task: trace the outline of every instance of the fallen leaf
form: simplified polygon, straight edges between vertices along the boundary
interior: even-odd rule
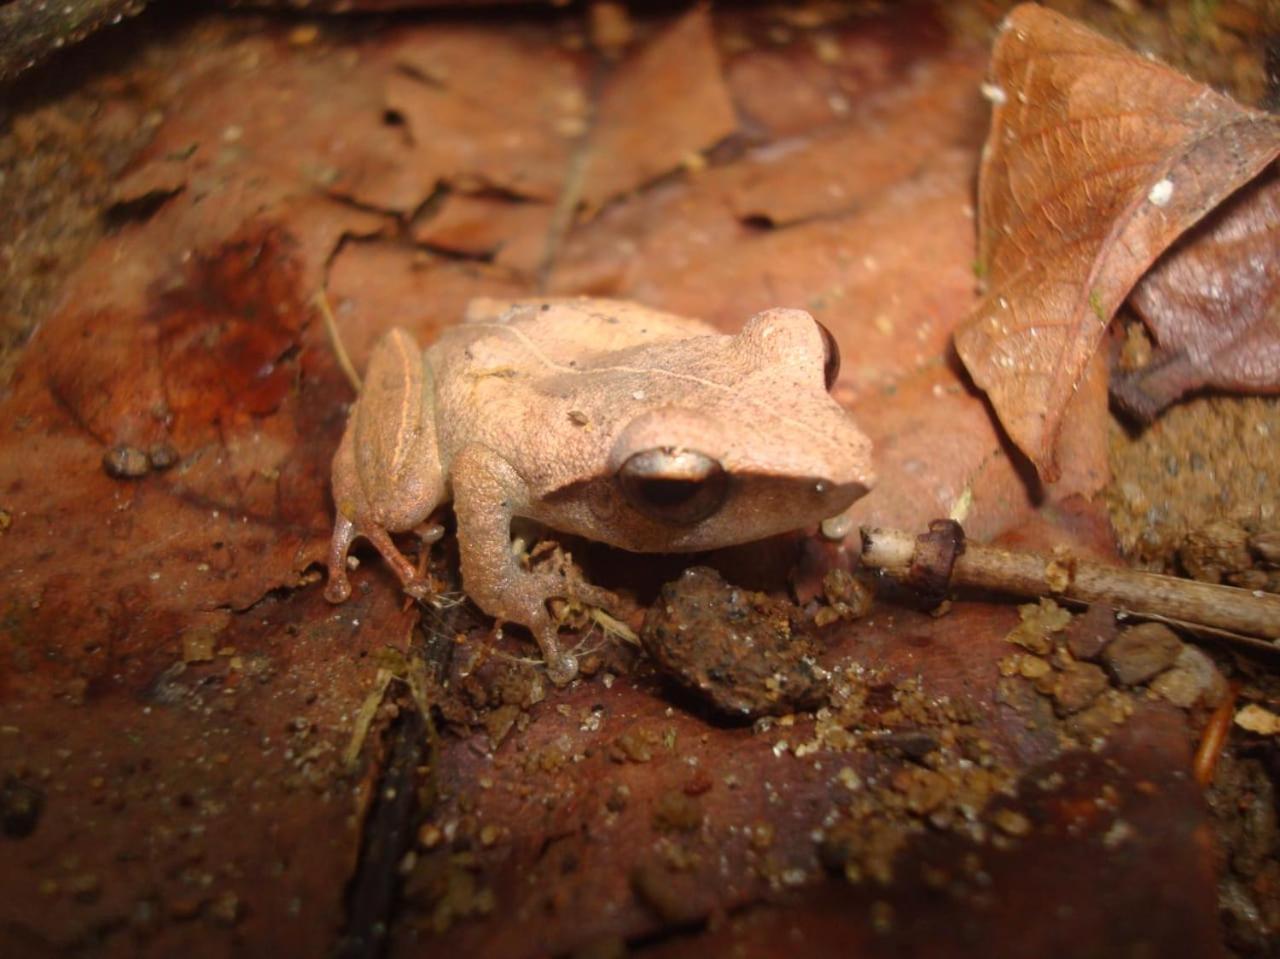
[[[67,280],[61,304],[34,335],[0,409],[0,487],[17,532],[5,544],[6,615],[28,640],[22,662],[4,676],[23,675],[27,694],[70,676],[131,682],[156,669],[157,658],[190,618],[215,607],[245,609],[274,587],[296,585],[307,564],[321,556],[331,518],[326,479],[347,393],[311,320],[310,300],[341,237],[380,230],[383,218],[326,195],[322,185],[342,180],[316,174],[342,158],[343,169],[395,168],[400,158],[386,142],[343,146],[331,98],[306,93],[331,82],[340,58],[285,70],[282,50],[260,35],[194,61],[174,82],[182,92],[167,123],[115,193],[119,203],[159,194],[159,207],[145,204],[103,240]],[[142,476],[122,481],[104,469],[104,453],[119,445],[145,466]]]
[[[1280,151],[1280,119],[1246,108],[1153,61],[1133,53],[1044,8],[1025,3],[1008,15],[995,45],[989,90],[995,109],[980,176],[979,263],[988,276],[988,292],[956,335],[956,347],[977,384],[987,392],[1005,429],[1045,476],[1053,477],[1060,468],[1055,448],[1067,404],[1116,309],[1145,271],[1178,236],[1266,166]]]
[[[699,158],[702,153],[736,130],[737,119],[721,75],[709,7],[700,4],[661,32],[642,49],[619,66],[601,94],[595,127],[592,131],[581,196],[587,210],[596,210],[611,200]]]
[[[497,188],[524,197],[548,200],[558,196],[574,142],[586,129],[586,102],[578,64],[571,54],[540,41],[544,35],[434,24],[410,30],[403,36],[394,55],[395,68],[386,75],[386,108],[404,119],[415,164],[425,186],[415,201],[423,202],[440,181]]]
[[[828,126],[842,124],[883,95],[913,84],[916,71],[930,72],[937,61],[946,60],[954,43],[934,7],[894,4],[870,8],[833,8],[832,22],[822,31],[779,29],[776,19],[785,19],[789,6],[758,8],[761,12],[726,38],[726,82],[748,134],[770,140],[817,132]]]
[[[1063,446],[1072,453],[1060,478],[1044,486],[1000,434],[987,405],[957,369],[941,362],[899,378],[890,389],[861,397],[851,404],[856,419],[872,439],[879,475],[893,477],[892,482],[881,482],[854,506],[850,514],[856,526],[875,526],[923,531],[934,518],[949,517],[961,522],[968,537],[983,542],[1028,521],[1035,511],[1077,495],[1092,496],[1108,482],[1106,365],[1099,359],[1074,399],[1071,419],[1063,430]]]
[[[486,259],[529,275],[536,271],[545,255],[547,238],[552,218],[552,207],[548,204],[532,202],[516,202],[500,196],[450,193],[443,199],[438,208],[414,224],[413,236],[416,241],[434,249]]]
[[[193,200],[218,195],[220,202],[202,209],[207,219],[240,218],[240,197],[248,207],[262,196],[296,195],[306,190],[357,200],[368,207],[397,211],[413,209],[435,184],[419,164],[401,128],[387,122],[384,109],[384,75],[393,68],[388,45],[369,46],[361,59],[326,56],[299,60],[257,36],[234,51],[220,48],[193,61],[183,81],[181,109],[170,109],[155,139],[134,168],[115,185],[117,203],[185,189]]]
[[[1129,301],[1155,335],[1159,350],[1147,366],[1118,380],[1112,389],[1128,409],[1147,421],[1188,391],[1207,386],[1242,392],[1274,393],[1280,390],[1280,175],[1273,171],[1246,186],[1187,234],[1140,280]]]
[[[724,171],[721,180],[735,214],[743,219],[763,218],[776,227],[818,216],[831,217],[873,202],[880,194],[927,169],[936,155],[958,144],[977,144],[985,128],[987,110],[977,90],[986,56],[959,55],[922,65],[905,78],[901,84],[859,108],[845,123],[827,126],[815,135],[780,140],[750,152]]]

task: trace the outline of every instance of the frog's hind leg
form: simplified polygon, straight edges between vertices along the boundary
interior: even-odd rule
[[[401,581],[405,592],[417,600],[427,600],[433,592],[431,581],[425,574],[425,562],[420,564],[421,569],[408,560],[395,544],[386,530],[376,526],[361,528],[339,512],[336,519],[328,556],[328,581],[324,596],[329,602],[340,603],[349,598],[351,591],[350,582],[346,572],[349,551],[355,539],[362,536],[369,540],[391,567]],[[423,555],[433,540],[423,536]]]
[[[339,511],[336,516],[334,528],[327,558],[328,578],[324,594],[326,599],[332,603],[340,603],[349,598],[351,591],[350,583],[346,570],[348,555],[352,544],[358,534],[354,523]]]
[[[366,373],[364,390],[358,399],[333,463],[332,485],[337,514],[328,557],[329,582],[325,597],[339,603],[351,594],[345,568],[351,543],[361,535],[371,542],[400,579],[406,592],[418,600],[432,595],[431,581],[398,550],[389,533],[421,528],[445,496],[436,438],[431,380],[413,339],[402,330],[392,329],[375,344]]]

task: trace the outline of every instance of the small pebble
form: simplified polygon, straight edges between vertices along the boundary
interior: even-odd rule
[[[1114,610],[1105,605],[1094,603],[1084,613],[1074,617],[1066,631],[1066,644],[1073,657],[1078,660],[1096,660],[1101,654],[1103,650],[1114,638],[1117,632],[1115,621]]]
[[[1143,623],[1123,630],[1119,635],[1103,652],[1103,658],[1108,668],[1121,684],[1134,685],[1147,682],[1171,666],[1177,658],[1183,647],[1182,642],[1169,627],[1158,623]]]
[[[1252,564],[1249,548],[1249,536],[1243,528],[1227,521],[1215,521],[1188,535],[1178,550],[1178,559],[1187,574],[1198,581],[1220,583],[1225,575],[1249,568]]]
[[[1280,735],[1280,716],[1257,704],[1249,704],[1238,711],[1234,718],[1234,723],[1240,728],[1264,736],[1273,736]]]
[[[1051,693],[1054,703],[1055,712],[1060,716],[1067,716],[1076,713],[1093,703],[1109,686],[1107,676],[1101,668],[1091,663],[1079,662],[1070,662],[1057,677]]]
[[[1226,681],[1211,658],[1198,648],[1187,645],[1180,652],[1172,668],[1157,677],[1151,684],[1152,691],[1179,708],[1191,708],[1199,703],[1211,708],[1222,701],[1227,691]]]
[[[151,468],[158,471],[167,470],[177,463],[179,457],[175,448],[167,442],[162,442],[154,445],[148,450],[147,458]]]
[[[1012,809],[1000,809],[992,817],[993,824],[1005,834],[1015,837],[1024,837],[1031,831],[1031,822],[1026,816]]]
[[[150,470],[150,465],[147,454],[139,449],[121,444],[113,447],[104,454],[102,461],[104,471],[114,479],[136,479],[147,475]]]

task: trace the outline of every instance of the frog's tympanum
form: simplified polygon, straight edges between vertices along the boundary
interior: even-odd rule
[[[424,353],[404,330],[390,330],[376,345],[332,469],[337,516],[329,558],[328,598],[336,602],[350,595],[345,562],[353,539],[364,535],[391,565],[410,594],[425,599],[431,587],[388,536],[423,526],[436,508],[451,500],[456,517],[464,589],[485,612],[533,631],[554,681],[566,682],[577,673],[577,661],[561,644],[546,602],[565,593],[564,575],[525,569],[512,550],[511,520],[524,516],[554,529],[637,552],[692,552],[728,546],[815,524],[845,511],[873,483],[870,442],[828,392],[838,372],[838,351],[829,333],[803,310],[777,309],[758,314],[736,335],[723,335],[704,323],[622,302],[583,299],[472,303],[465,323],[447,330]],[[607,608],[611,594],[584,584],[576,597]]]

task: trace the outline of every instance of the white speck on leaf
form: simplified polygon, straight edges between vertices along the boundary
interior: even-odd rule
[[[1173,181],[1167,178],[1163,178],[1152,186],[1148,194],[1148,201],[1154,205],[1161,208],[1166,206],[1172,196],[1174,187]]]

